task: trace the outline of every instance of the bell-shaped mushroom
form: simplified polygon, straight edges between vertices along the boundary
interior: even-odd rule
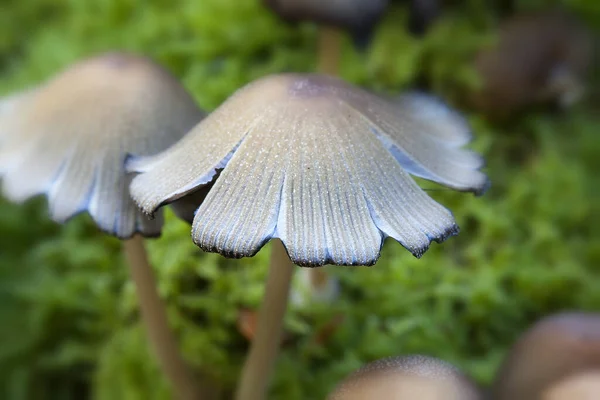
[[[578,381],[568,382],[564,379],[600,369],[600,314],[566,313],[548,317],[537,323],[516,342],[500,369],[494,385],[493,400],[526,400],[542,398],[542,393],[554,393],[555,396],[575,389],[582,383]]]
[[[125,247],[139,295],[142,314],[162,366],[182,398],[195,398],[195,383],[179,355],[174,339],[168,329],[164,307],[156,291],[154,278],[140,236],[159,236],[162,225],[161,215],[152,221],[140,211],[129,195],[130,174],[125,171],[125,160],[130,155],[151,155],[163,150],[177,141],[204,116],[190,96],[167,71],[148,59],[128,54],[108,53],[77,63],[49,81],[22,93],[10,97],[0,102],[0,177],[2,181],[2,192],[8,199],[19,202],[40,194],[47,196],[51,218],[62,223],[82,212],[87,212],[101,230],[125,240]]]
[[[460,147],[471,139],[467,126],[461,118],[438,103],[416,96],[406,98],[405,104],[394,104],[335,78],[317,75],[283,74],[263,78],[241,89],[193,129],[186,137],[166,151],[155,156],[132,158],[127,163],[128,170],[140,174],[132,180],[131,194],[141,208],[150,215],[163,205],[186,197],[207,185],[213,185],[195,214],[192,231],[193,241],[204,250],[235,258],[253,256],[270,239],[278,238],[274,248],[275,252],[267,284],[264,305],[279,309],[261,313],[269,322],[260,320],[256,340],[260,342],[261,326],[279,326],[287,298],[291,273],[289,263],[313,267],[326,264],[349,265],[373,265],[378,259],[383,241],[388,236],[398,241],[419,258],[433,241],[441,242],[458,231],[452,213],[431,199],[415,182],[410,173],[458,190],[482,193],[488,186],[488,179],[479,169],[483,164],[482,157]],[[255,377],[247,382],[259,391],[264,389],[264,382]],[[266,343],[277,345],[277,338],[270,337]]]
[[[340,383],[328,397],[328,400],[359,400],[378,399],[401,400],[477,400],[481,398],[479,390],[475,384],[455,367],[448,363],[432,357],[415,355],[409,356],[392,357],[378,360],[368,364],[353,373]]]

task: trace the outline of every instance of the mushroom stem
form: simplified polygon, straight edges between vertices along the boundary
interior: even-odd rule
[[[319,30],[318,57],[318,71],[321,73],[331,75],[339,75],[339,70],[341,55],[341,50],[342,32],[337,28],[332,26],[322,25]]]
[[[272,254],[262,307],[259,311],[256,334],[252,343],[248,357],[244,365],[236,395],[236,400],[261,400],[265,398],[272,370],[275,363],[280,345],[283,328],[283,321],[287,306],[294,266],[280,240],[276,239],[272,241]]]
[[[169,328],[165,305],[158,294],[156,280],[152,268],[149,263],[142,236],[136,235],[131,239],[124,241],[124,249],[139,300],[142,320],[146,327],[148,336],[160,366],[172,385],[172,389],[180,400],[196,400],[201,398],[200,391],[195,382],[193,373],[180,355],[179,349],[173,334]]]

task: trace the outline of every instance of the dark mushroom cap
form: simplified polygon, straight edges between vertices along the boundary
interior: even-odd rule
[[[518,15],[508,20],[500,26],[498,43],[492,47],[481,52],[475,60],[475,67],[481,76],[483,84],[482,90],[474,94],[472,101],[476,107],[491,114],[504,116],[536,103],[545,102],[555,102],[565,105],[572,103],[579,97],[583,89],[587,71],[592,62],[593,48],[591,37],[588,31],[572,16],[560,11],[554,10]]]
[[[60,223],[83,211],[87,211],[102,230],[125,239],[137,232],[150,236],[159,235],[162,224],[161,218],[151,221],[141,212],[130,198],[128,188],[131,178],[125,172],[124,163],[128,154],[151,155],[165,149],[182,137],[184,133],[197,123],[203,115],[182,86],[161,67],[147,59],[127,54],[109,53],[77,63],[45,84],[0,102],[0,174],[4,196],[18,203],[38,194],[47,194],[51,217]]]
[[[455,367],[441,360],[430,357],[417,355],[386,358],[368,364],[352,374],[339,384],[333,392],[328,396],[328,400],[365,400],[376,399],[399,400],[480,400],[479,388]]]
[[[422,256],[432,240],[441,241],[458,231],[452,214],[433,200],[414,182],[409,173],[438,182],[455,189],[480,193],[489,185],[486,176],[478,170],[483,164],[481,157],[460,147],[470,136],[462,120],[443,110],[438,102],[424,102],[417,109],[389,102],[335,78],[317,75],[284,74],[263,78],[241,89],[198,125],[179,143],[159,155],[129,160],[127,169],[141,174],[132,180],[131,195],[145,212],[152,213],[160,206],[181,198],[208,184],[214,184],[195,216],[192,234],[194,242],[206,251],[218,252],[229,257],[253,256],[270,238],[280,238],[294,263],[309,266],[328,264],[349,265],[373,265],[378,258],[383,239],[388,236],[397,240],[416,256]],[[441,119],[446,125],[436,123]]]
[[[520,338],[513,347],[504,363],[500,369],[494,385],[494,399],[501,400],[525,400],[538,399],[544,391],[554,384],[571,375],[592,369],[600,369],[600,315],[596,314],[576,313],[565,313],[546,318],[537,323]]]
[[[389,0],[274,0],[264,0],[265,4],[274,11],[281,17],[287,21],[294,22],[306,20],[324,24],[336,26],[347,29],[356,33],[361,33],[368,34],[381,17],[387,6]]]

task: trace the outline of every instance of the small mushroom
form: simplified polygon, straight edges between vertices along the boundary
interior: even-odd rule
[[[332,28],[336,28],[349,31],[359,42],[370,36],[373,29],[385,11],[389,0],[332,0],[328,1],[316,0],[264,0],[265,4],[282,18],[288,22],[311,21]]]
[[[592,63],[593,49],[591,36],[582,23],[572,16],[561,11],[554,10],[518,15],[507,20],[499,28],[497,45],[482,51],[476,58],[474,65],[482,80],[483,87],[471,96],[470,101],[475,108],[495,118],[503,118],[536,104],[553,103],[565,108],[577,101],[584,92],[587,71]]]
[[[329,396],[327,400],[365,400],[378,399],[401,400],[477,400],[481,398],[479,390],[473,382],[452,365],[436,358],[418,355],[385,358],[378,360],[364,366],[352,374],[339,384]]]
[[[2,181],[2,192],[10,201],[21,202],[40,194],[46,195],[51,218],[62,224],[77,214],[87,212],[102,231],[125,240],[124,245],[140,300],[141,313],[161,365],[181,399],[195,398],[198,392],[192,375],[179,354],[175,340],[169,330],[164,305],[158,295],[154,275],[148,262],[141,236],[151,237],[159,235],[162,227],[162,216],[150,221],[130,198],[128,189],[131,177],[124,169],[125,160],[130,154],[151,155],[163,150],[178,140],[204,116],[188,93],[169,73],[148,59],[121,53],[108,53],[77,63],[46,83],[0,102],[0,177]]]
[[[131,196],[145,212],[152,214],[161,206],[184,198],[207,185],[213,185],[193,218],[192,241],[204,250],[235,258],[254,256],[269,239],[279,239],[272,245],[274,251],[256,336],[249,359],[253,359],[254,346],[277,346],[291,278],[291,263],[312,268],[327,264],[348,265],[373,265],[378,259],[383,241],[387,236],[397,240],[417,257],[422,256],[432,241],[440,242],[459,232],[452,214],[429,197],[408,174],[419,176],[458,190],[482,194],[488,186],[488,179],[479,169],[483,164],[482,157],[460,147],[471,139],[464,121],[449,112],[442,112],[438,104],[423,103],[417,108],[394,104],[333,77],[307,74],[282,74],[263,78],[241,89],[193,129],[186,137],[166,151],[155,156],[132,158],[127,162],[127,170],[138,173],[131,183]],[[261,372],[249,380],[243,374],[241,387],[256,391],[248,399],[261,398],[273,360],[268,356],[260,366]],[[273,336],[263,339],[262,327]]]
[[[600,315],[589,313],[565,313],[548,317],[537,323],[522,336],[513,347],[500,369],[494,385],[493,398],[497,400],[528,400],[541,398],[541,394],[568,377],[594,370],[600,369]],[[576,383],[565,384],[560,391],[573,387]]]
[[[597,370],[588,371],[570,376],[560,381],[556,384],[552,386],[541,395],[541,400],[597,400],[600,394],[600,369],[595,369]]]

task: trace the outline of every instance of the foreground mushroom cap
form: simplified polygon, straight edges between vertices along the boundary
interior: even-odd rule
[[[201,248],[231,257],[253,256],[270,238],[280,238],[294,263],[309,266],[328,264],[349,265],[373,265],[378,258],[383,239],[390,235],[418,257],[424,253],[432,240],[441,241],[458,231],[451,213],[431,199],[410,177],[409,172],[459,190],[481,193],[487,186],[487,177],[478,170],[482,165],[482,157],[460,148],[470,137],[463,120],[434,101],[425,101],[418,107],[395,105],[335,78],[316,75],[284,74],[264,78],[242,88],[169,150],[155,156],[130,159],[127,168],[138,173],[131,185],[132,196],[145,212],[152,213],[159,207],[194,192],[204,185],[215,183],[194,217],[192,238]],[[221,175],[213,182],[218,170]]]
[[[416,355],[412,356],[393,357],[379,360],[366,365],[346,378],[329,396],[327,400],[357,400],[378,399],[401,400],[476,400],[481,397],[478,388],[454,366],[443,361],[430,357]]]
[[[518,340],[511,350],[500,370],[494,386],[494,399],[501,400],[527,400],[540,398],[541,394],[568,377],[591,370],[600,369],[600,315],[596,314],[576,313],[565,313],[546,318],[537,323]],[[556,388],[556,392],[570,389],[574,385],[568,385],[560,389]]]
[[[596,369],[573,375],[566,378],[551,387],[543,393],[541,400],[593,400],[598,399],[600,392],[600,369]]]
[[[202,118],[202,113],[181,85],[158,65],[146,59],[126,54],[110,53],[78,63],[43,85],[0,102],[0,174],[4,196],[19,203],[37,194],[47,194],[51,217],[60,223],[83,211],[88,211],[101,229],[119,237],[126,238],[137,232],[150,236],[159,234],[162,224],[161,219],[150,221],[136,206],[129,196],[128,187],[131,179],[124,170],[124,162],[128,154],[149,155],[163,150],[175,142]]]

